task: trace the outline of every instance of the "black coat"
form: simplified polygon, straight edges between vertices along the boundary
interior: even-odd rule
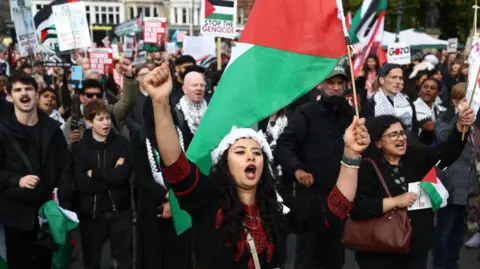
[[[340,164],[343,154],[344,145],[343,136],[345,131],[350,124],[353,118],[353,110],[344,98],[340,103],[334,106],[326,103],[322,100],[309,102],[297,108],[289,120],[288,125],[280,136],[277,142],[276,153],[276,160],[281,165],[283,172],[283,176],[282,181],[284,186],[292,186],[292,182],[296,181],[294,174],[296,170],[300,168],[313,175],[314,179],[313,185],[308,188],[297,183],[296,188],[297,196],[308,195],[306,196],[326,195],[331,191],[337,180],[340,169]]]
[[[55,187],[59,187],[58,198],[61,206],[67,209],[71,208],[72,175],[71,158],[66,142],[58,123],[42,112],[38,111],[39,120],[36,126],[39,135],[38,139],[32,139],[17,120],[13,111],[13,106],[8,103],[2,103],[0,109],[0,122],[20,146],[32,165],[33,173],[41,179],[34,190],[19,188],[19,182],[22,177],[31,173],[5,134],[0,131],[0,223],[20,229],[30,231],[34,229],[34,223],[37,217],[37,212],[41,205],[52,199],[52,193]]]
[[[130,186],[129,181],[131,174],[131,170],[129,148],[129,143],[127,139],[111,131],[105,142],[98,142],[94,140],[90,129],[86,131],[81,141],[72,145],[74,178],[76,189],[76,209],[80,216],[94,217],[99,214],[116,210],[120,212],[130,208]],[[115,166],[119,158],[124,158],[124,164],[116,167]],[[88,177],[87,170],[92,170],[92,177]]]
[[[453,131],[446,143],[433,147],[428,147],[424,145],[408,145],[406,154],[402,157],[401,162],[407,183],[420,182],[433,166],[441,159],[440,168],[449,166],[460,156],[465,144],[462,140],[460,131]],[[360,168],[359,173],[358,185],[354,207],[350,216],[355,220],[376,218],[383,215],[383,198],[385,198],[385,192],[371,163],[367,162],[363,162]],[[433,222],[434,212],[430,209],[408,211],[413,231],[410,255],[419,255],[427,253],[432,247],[434,232]],[[373,154],[369,154],[378,166],[393,197],[403,194],[404,192],[400,186],[395,183],[389,165],[379,155]],[[373,255],[359,252],[356,255]],[[384,255],[382,254],[373,254],[376,255]]]
[[[190,230],[179,236],[175,232],[172,219],[164,219],[157,216],[162,213],[161,205],[168,200],[165,200],[167,189],[155,182],[152,175],[146,148],[146,136],[143,128],[134,133],[131,139],[131,155],[136,157],[132,159],[132,167],[135,175],[137,218],[137,231],[138,238],[136,247],[137,259],[137,268],[148,269],[154,269],[158,268],[169,269],[191,269],[191,234]],[[155,141],[151,139],[152,147],[156,149]]]

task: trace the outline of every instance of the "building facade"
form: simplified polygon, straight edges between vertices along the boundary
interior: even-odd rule
[[[240,27],[243,27],[247,21],[249,15],[252,9],[255,2],[255,0],[237,0],[238,23],[239,28]]]
[[[124,0],[125,10],[125,16],[126,20],[138,17],[142,12],[145,17],[166,17],[168,22],[169,6],[169,1],[161,0]]]
[[[170,32],[175,30],[186,31],[190,34],[190,30],[193,30],[194,35],[198,34],[200,30],[201,10],[201,0],[170,0],[169,14],[168,23]]]

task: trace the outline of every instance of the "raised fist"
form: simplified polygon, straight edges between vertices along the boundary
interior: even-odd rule
[[[143,88],[147,91],[148,95],[151,97],[153,102],[162,103],[168,103],[170,94],[172,90],[172,80],[170,70],[166,64],[162,64],[161,66],[157,67],[148,73],[145,77],[142,84]]]

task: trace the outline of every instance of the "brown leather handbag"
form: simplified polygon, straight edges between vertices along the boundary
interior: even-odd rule
[[[365,252],[386,253],[409,253],[412,234],[412,229],[406,208],[400,209],[396,208],[384,214],[382,217],[362,220],[354,220],[348,218],[345,225],[342,242],[346,247],[355,251]],[[378,167],[374,161],[368,157],[363,160],[372,164],[385,191],[386,197],[391,197],[391,194]]]

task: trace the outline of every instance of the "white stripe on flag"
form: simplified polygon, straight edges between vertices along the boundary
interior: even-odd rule
[[[5,237],[4,228],[2,224],[0,224],[0,259],[4,259],[2,260],[7,261],[6,248]]]
[[[365,14],[368,9],[372,3],[372,0],[364,0],[361,7],[361,14],[363,18]]]
[[[342,24],[342,26],[344,34],[345,37],[349,37],[348,30],[346,25],[344,12],[342,2],[342,0],[336,0],[337,8],[338,10],[337,14],[337,18],[341,20]]]

